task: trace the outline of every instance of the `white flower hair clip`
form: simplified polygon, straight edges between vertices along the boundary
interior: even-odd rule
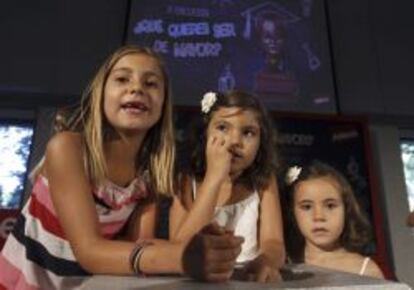
[[[201,104],[202,109],[201,110],[203,113],[208,114],[210,111],[212,107],[217,100],[217,94],[214,92],[208,92],[206,93],[205,93],[202,99]]]
[[[302,170],[302,168],[298,166],[293,166],[291,167],[290,167],[286,175],[286,176],[285,180],[288,185],[290,185],[297,180]]]

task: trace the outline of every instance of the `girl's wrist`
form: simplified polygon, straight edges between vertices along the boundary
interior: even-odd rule
[[[187,244],[187,242],[177,242],[175,245],[174,253],[176,254],[176,257],[178,268],[176,269],[177,273],[182,275],[186,273],[184,272],[183,259],[184,261],[183,257],[185,248]]]
[[[213,172],[213,173],[207,171],[207,172],[204,177],[203,182],[204,183],[209,184],[209,187],[213,187],[216,186],[218,187],[224,182],[225,178],[217,176],[218,175]]]

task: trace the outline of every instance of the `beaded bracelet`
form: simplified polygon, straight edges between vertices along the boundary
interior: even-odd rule
[[[129,259],[130,266],[133,272],[138,275],[142,275],[144,274],[140,269],[139,265],[140,259],[142,255],[145,248],[146,247],[153,244],[154,243],[149,242],[144,240],[137,243],[133,249],[130,254]]]

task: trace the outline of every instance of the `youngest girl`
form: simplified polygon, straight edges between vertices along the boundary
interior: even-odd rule
[[[295,166],[290,168],[285,178],[289,189],[289,197],[291,225],[291,234],[296,235],[300,240],[296,249],[289,249],[290,258],[295,262],[302,262],[336,270],[374,277],[383,278],[382,272],[373,260],[361,254],[363,248],[369,240],[369,224],[358,205],[350,185],[341,173],[331,167],[320,162],[315,161],[305,168]]]

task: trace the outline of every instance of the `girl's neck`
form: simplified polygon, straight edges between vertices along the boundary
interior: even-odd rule
[[[119,185],[123,185],[127,184],[135,177],[136,173],[136,159],[143,142],[145,135],[135,135],[134,137],[130,137],[122,136],[115,138],[110,141],[106,142],[104,148],[107,160],[108,168],[109,179]]]
[[[107,156],[111,158],[113,156],[119,159],[119,158],[127,160],[135,159],[135,158],[139,151],[145,137],[145,134],[138,135],[130,136],[122,135],[118,136],[109,141],[105,144],[105,148]]]
[[[333,256],[339,256],[344,254],[348,251],[343,247],[338,244],[331,247],[324,248],[320,247],[317,246],[310,243],[306,243],[304,251],[304,259],[305,263],[316,264],[318,264],[318,262],[322,262],[327,260],[332,259]]]
[[[236,184],[238,180],[238,179],[242,174],[244,172],[235,172],[230,174],[230,179],[233,184]]]
[[[236,182],[233,180],[229,178],[224,181],[221,185],[219,190],[218,205],[221,206],[235,204],[247,198],[252,192],[247,189],[242,183]]]

